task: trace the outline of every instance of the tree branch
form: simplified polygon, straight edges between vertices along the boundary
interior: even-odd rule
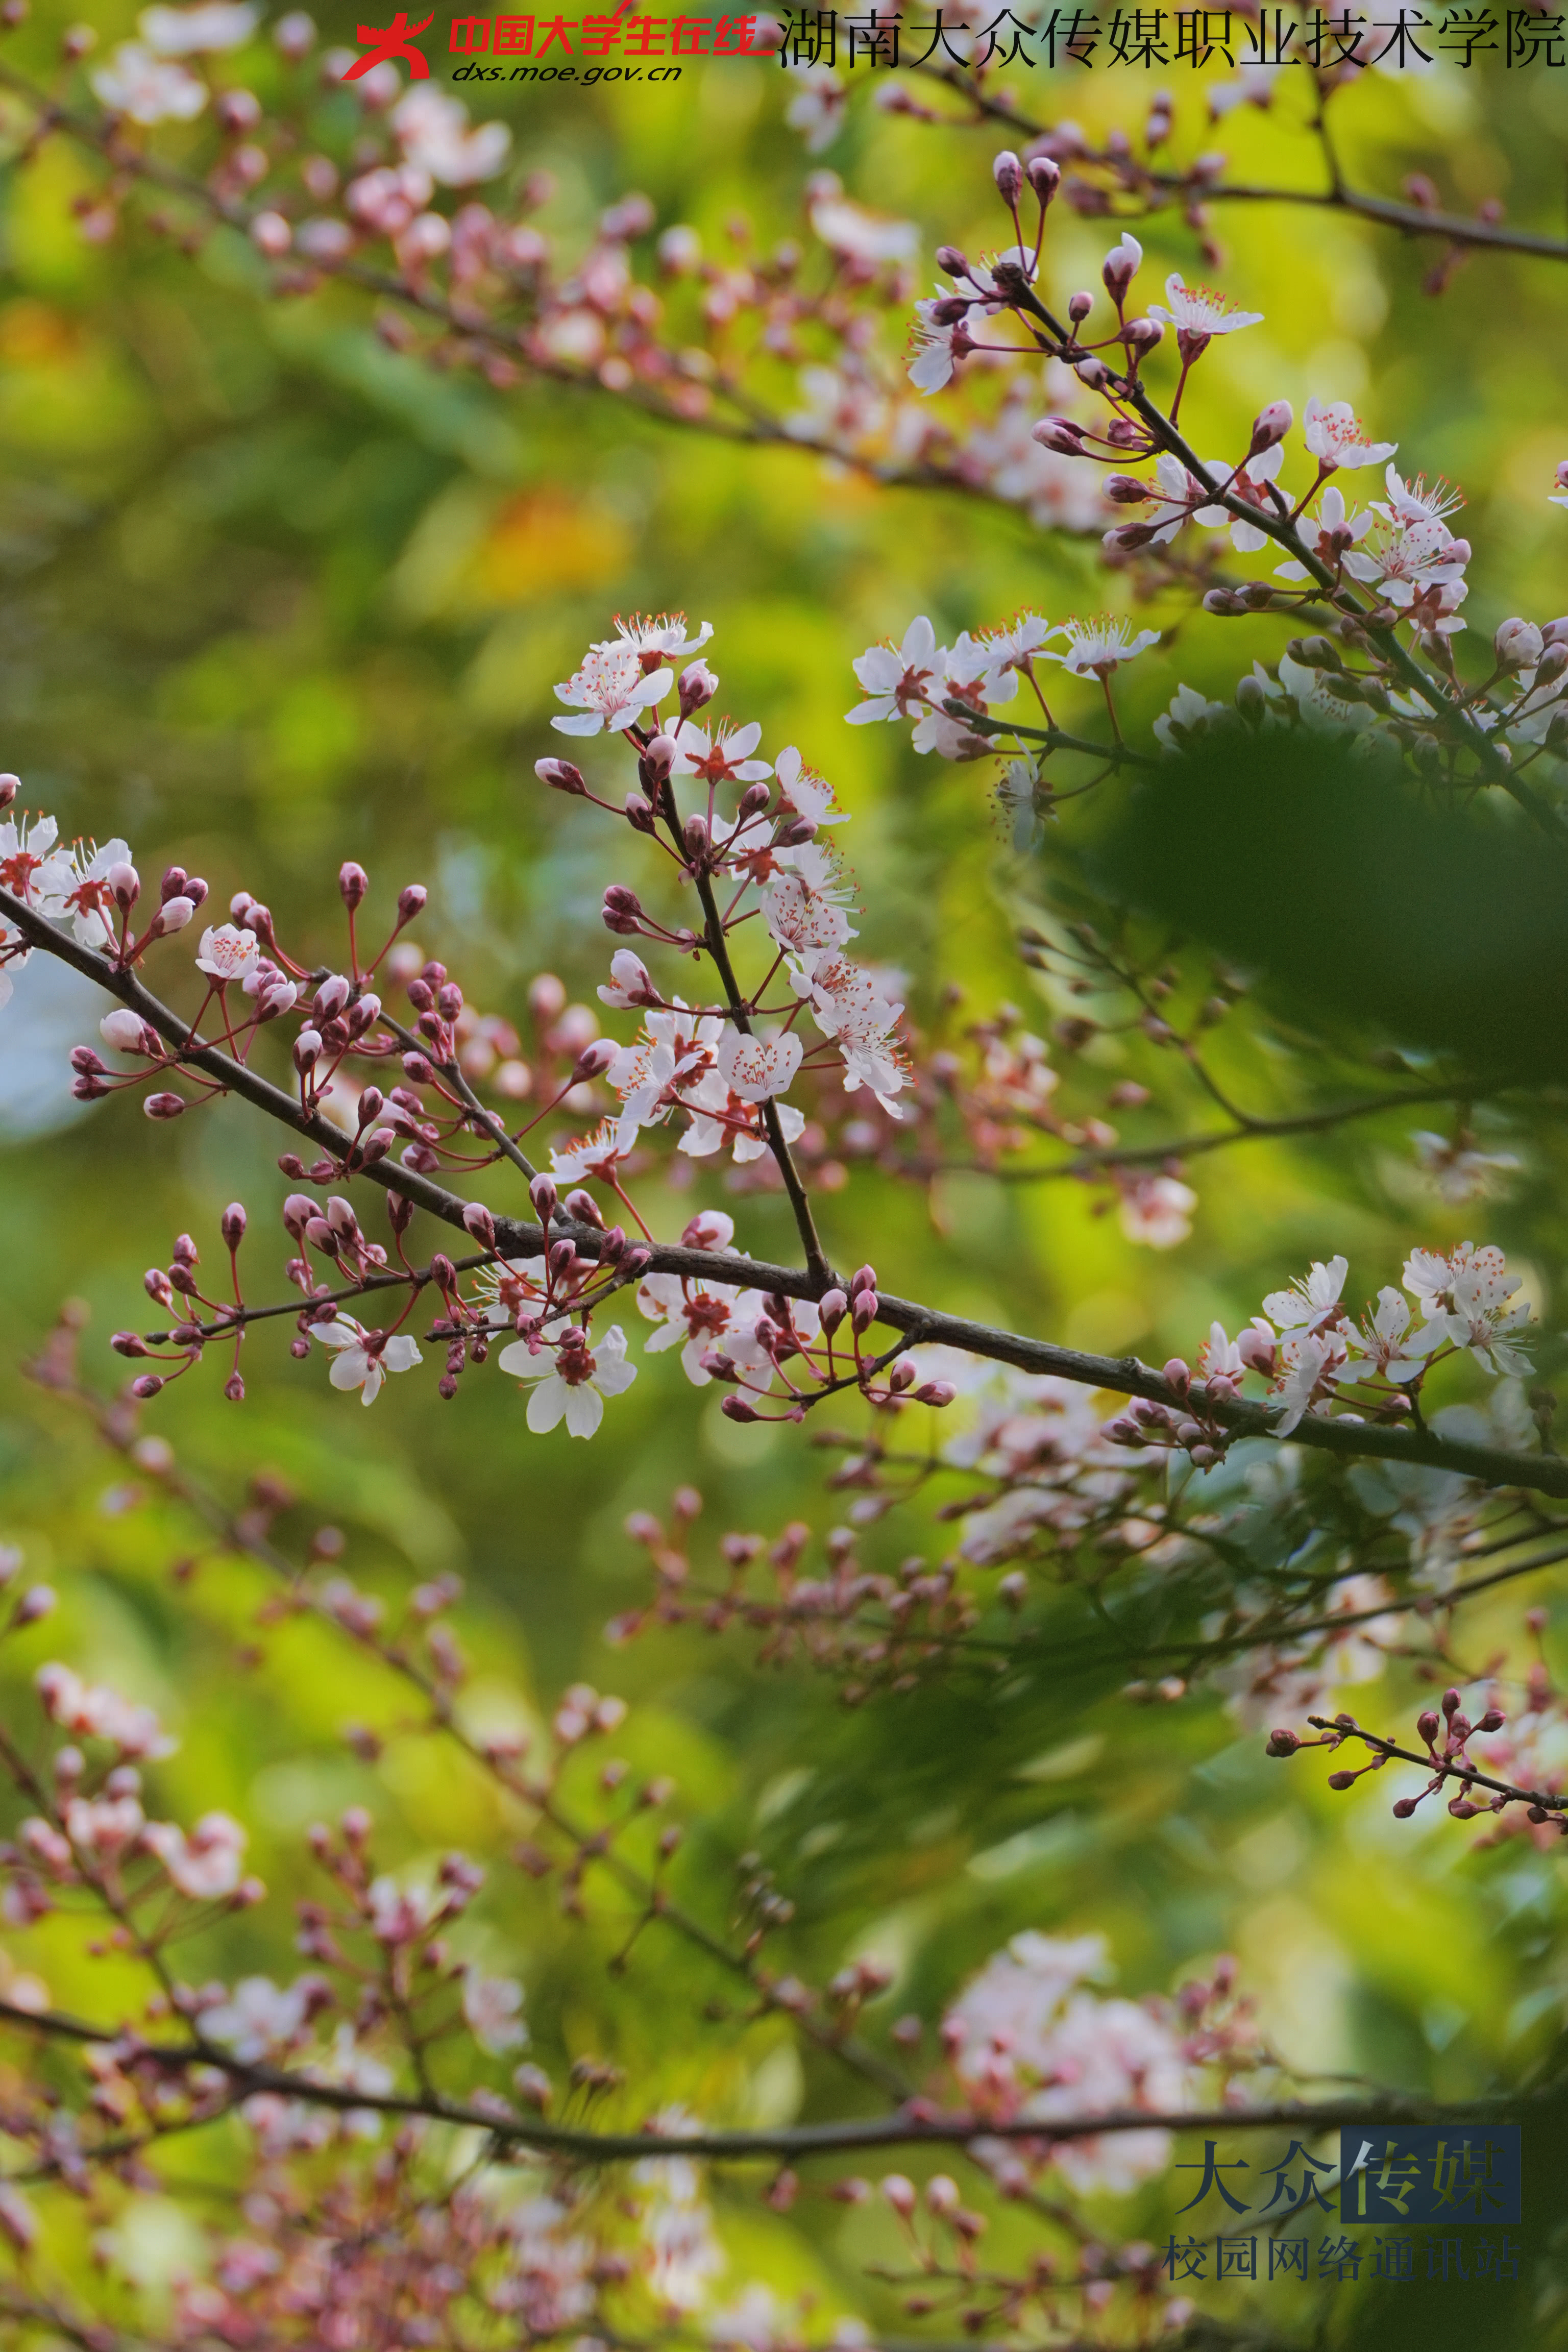
[[[1500,2106],[1497,2097],[1448,2105],[1392,2091],[1372,2099],[1316,2102],[1291,2100],[1252,2108],[1169,2110],[1119,2109],[1073,2117],[999,2119],[972,2112],[930,2114],[914,2103],[896,2114],[756,2130],[702,2128],[674,2133],[599,2132],[500,2114],[461,2099],[365,2091],[240,2058],[197,2037],[182,2043],[145,2042],[60,2011],[31,2011],[0,1999],[0,2022],[80,2045],[118,2045],[124,2066],[149,2065],[174,2074],[194,2068],[212,2069],[228,2077],[238,2098],[276,2095],[342,2113],[367,2110],[389,2116],[423,2117],[483,2131],[498,2142],[595,2165],[679,2157],[735,2161],[829,2157],[885,2148],[963,2146],[980,2138],[1058,2143],[1134,2131],[1312,2129],[1483,2117]]]
[[[0,914],[32,943],[94,981],[182,1051],[186,1064],[341,1160],[348,1138],[321,1115],[306,1113],[294,1097],[216,1047],[198,1042],[185,1051],[190,1024],[156,998],[135,975],[80,944],[12,894],[0,889]],[[879,1320],[891,1328],[1017,1369],[1172,1406],[1186,1405],[1162,1375],[1133,1357],[1099,1357],[975,1322],[879,1290]],[[1307,1415],[1292,1433],[1290,1442],[1348,1457],[1363,1455],[1457,1472],[1489,1486],[1532,1489],[1568,1499],[1568,1459],[1443,1440],[1429,1433]],[[824,1275],[731,1254],[656,1243],[647,1269],[815,1301],[837,1280],[829,1265]],[[450,1226],[464,1231],[464,1200],[428,1179],[388,1159],[364,1173]],[[1271,1434],[1274,1409],[1258,1403],[1214,1403],[1205,1410],[1236,1436]],[[536,1225],[497,1217],[497,1246],[506,1255],[539,1256],[549,1238]],[[604,1237],[596,1227],[563,1224],[582,1256],[596,1259]]]

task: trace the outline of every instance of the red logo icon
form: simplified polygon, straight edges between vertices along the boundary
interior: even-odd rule
[[[411,27],[405,11],[400,10],[387,27],[381,28],[361,25],[356,28],[359,44],[369,48],[369,54],[358,59],[342,77],[344,81],[359,79],[375,67],[394,59],[407,62],[413,81],[429,79],[430,68],[426,57],[412,43],[433,24],[433,16]]]

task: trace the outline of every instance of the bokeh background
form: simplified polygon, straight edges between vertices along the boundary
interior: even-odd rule
[[[977,1017],[1007,997],[1050,1020],[1008,931],[1050,881],[1010,860],[974,773],[913,757],[904,730],[847,729],[852,656],[924,610],[943,635],[1031,606],[1056,617],[1104,602],[1090,547],[973,499],[873,488],[789,451],[743,452],[542,384],[502,395],[387,351],[351,297],[267,304],[247,255],[219,239],[194,262],[146,237],[91,247],[70,216],[80,169],[62,145],[0,179],[0,640],[7,764],[68,831],[129,836],[144,876],[176,856],[226,898],[241,884],[329,936],[339,860],[360,857],[381,892],[420,878],[433,894],[418,934],[487,1008],[524,1021],[527,982],[547,968],[588,1003],[605,966],[604,837],[533,781],[558,679],[616,612],[675,607],[713,622],[726,707],[807,750],[851,810],[867,950],[909,971],[918,1008],[954,981]],[[861,1951],[897,1966],[889,2013],[935,2007],[1012,1932],[1102,1930],[1131,1992],[1233,1949],[1279,2042],[1300,2063],[1455,2095],[1551,2065],[1567,1998],[1561,1865],[1521,1842],[1490,1854],[1323,1790],[1321,1772],[1268,1765],[1213,1698],[1132,1708],[1114,1655],[894,1698],[852,1712],[806,1672],[759,1673],[741,1644],[672,1634],[612,1654],[602,1627],[647,1589],[622,1520],[694,1482],[710,1530],[835,1523],[822,1461],[792,1432],[739,1432],[667,1366],[649,1365],[592,1448],[527,1435],[510,1384],[471,1377],[454,1408],[409,1380],[364,1413],[267,1339],[248,1348],[243,1410],[193,1378],[145,1419],[226,1496],[265,1469],[299,1496],[284,1533],[339,1526],[358,1580],[390,1596],[447,1569],[465,1577],[478,1698],[501,1722],[580,1677],[634,1702],[628,1755],[679,1780],[690,1899],[722,1917],[742,1851],[761,1851],[795,1901],[801,1965],[824,1973]],[[285,1887],[308,1823],[365,1801],[395,1861],[500,1835],[489,1798],[435,1744],[396,1736],[397,1697],[309,1625],[257,1634],[260,1579],[229,1562],[172,1580],[190,1524],[24,1373],[67,1296],[90,1309],[82,1362],[106,1391],[118,1377],[107,1335],[141,1313],[141,1275],[184,1229],[208,1244],[230,1197],[250,1203],[252,1273],[281,1234],[271,1145],[229,1108],[160,1130],[126,1103],[74,1114],[63,1067],[97,1013],[37,961],[0,1022],[0,1532],[62,1596],[60,1618],[5,1670],[4,1706],[21,1718],[31,1665],[56,1654],[155,1703],[182,1742],[157,1775],[167,1810],[226,1806],[252,1824],[257,1868]],[[1258,1143],[1204,1163],[1194,1234],[1167,1254],[1135,1248],[1081,1188],[952,1180],[932,1201],[866,1168],[825,1207],[835,1257],[899,1266],[898,1287],[1094,1348],[1189,1353],[1213,1314],[1233,1326],[1309,1257],[1344,1249],[1370,1293],[1413,1241],[1499,1240],[1527,1265],[1552,1366],[1563,1244],[1559,1148],[1548,1126],[1488,1129],[1524,1160],[1510,1200],[1458,1211],[1419,1189],[1404,1118],[1295,1146]],[[1194,431],[1218,449],[1266,398],[1348,397],[1415,469],[1458,478],[1469,496],[1473,625],[1556,610],[1563,520],[1542,499],[1558,456],[1567,268],[1503,257],[1461,268],[1439,300],[1420,290],[1430,253],[1339,214],[1237,205],[1217,219],[1224,289],[1268,320],[1210,361]],[[768,238],[795,232],[807,173],[831,167],[858,200],[972,249],[994,242],[990,132],[911,126],[858,101],[837,142],[813,159],[784,123],[782,76],[714,61],[668,90],[503,93],[519,169],[554,176],[549,220],[568,243],[630,186],[721,249],[737,215]],[[616,1922],[565,1931],[548,1895],[503,1872],[481,1913],[484,1957],[523,1975],[540,2054],[594,2049],[692,2101],[763,2120],[832,2101],[778,2028],[701,2016],[715,1997],[681,1949],[650,1936],[627,1977],[604,1972]],[[1335,100],[1346,170],[1385,193],[1420,169],[1460,206],[1494,195],[1542,227],[1563,227],[1563,74],[1503,74],[1495,61],[1396,82],[1373,75]],[[725,2214],[733,2273],[859,2305],[879,2223],[836,2214],[780,2224],[739,2203]],[[1224,145],[1241,175],[1313,183],[1300,93],[1205,128],[1197,86],[1179,92],[1178,140]],[[1363,2285],[1292,2321],[1328,2340],[1457,2342],[1478,2321],[1416,2288],[1404,2320]],[[1143,689],[1153,709],[1181,677],[1219,691],[1268,642],[1183,624]],[[1037,111],[1131,127],[1148,100],[1142,76],[1028,81]],[[39,1968],[67,2007],[110,2000],[106,1972],[72,1976],[47,1929],[5,1937],[5,1968]],[[285,1903],[235,1926],[213,1964],[290,1970]],[[149,2196],[133,2222],[146,2276],[165,2279],[190,2253],[173,2208]],[[1058,288],[1094,282],[1104,228],[1063,219],[1050,271]],[[1558,2341],[1563,2324],[1540,2272],[1490,2340]],[[1515,1641],[1527,1586],[1467,1627],[1470,1661]],[[1167,216],[1143,229],[1151,273],[1195,266],[1193,233]],[[1161,2186],[1116,2218],[1163,2239],[1178,2200]],[[867,1547],[940,1546],[942,1530],[894,1519]],[[357,1719],[390,1735],[379,1763],[357,1759],[342,1735]],[[774,1203],[750,1210],[758,1253],[787,1246]],[[1542,2260],[1560,2200],[1537,2196],[1529,2246]],[[65,20],[47,9],[22,38],[41,59]],[[708,1172],[666,1214],[726,1197]],[[1281,1102],[1300,1077],[1285,1054],[1268,1079]]]

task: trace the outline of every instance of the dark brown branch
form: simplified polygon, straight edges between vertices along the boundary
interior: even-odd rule
[[[198,2037],[181,2043],[144,2042],[59,2011],[29,2011],[0,1999],[0,2021],[20,2029],[84,2045],[119,2043],[124,2065],[150,2064],[173,2074],[205,2066],[227,2075],[239,2100],[265,2093],[343,2112],[368,2110],[390,2116],[418,2116],[481,2130],[500,2145],[524,2147],[587,2165],[678,2157],[738,2161],[837,2156],[883,2148],[963,2146],[982,2137],[1057,2143],[1132,2131],[1340,2127],[1485,2116],[1496,2103],[1482,2098],[1454,2107],[1394,2092],[1353,2101],[1285,2101],[1258,2107],[1156,2111],[1121,2109],[1074,2117],[1000,2120],[982,2115],[911,2112],[756,2130],[702,2128],[677,2133],[596,2132],[522,2117],[506,2118],[463,2100],[392,2093],[378,2095],[242,2059]]]
[[[1166,203],[1205,206],[1216,203],[1294,205],[1318,210],[1340,210],[1395,229],[1408,236],[1434,236],[1450,245],[1568,262],[1568,242],[1547,235],[1384,198],[1347,187],[1331,164],[1331,186],[1323,190],[1304,190],[1234,181],[1207,182],[1188,173],[1163,172],[1134,163],[1135,184],[1126,184],[1127,161],[1089,151],[1068,159],[1068,164],[1086,164],[1116,173],[1130,196],[1156,192]],[[910,69],[944,86],[974,110],[969,125],[954,120],[949,127],[968,129],[988,121],[1003,125],[1015,139],[1031,140],[1048,135],[1055,126],[1033,120],[987,96],[977,81],[956,66],[935,68],[922,64]],[[1112,215],[1117,219],[1142,217],[1161,207],[1145,203],[1142,215]],[[1314,127],[1327,148],[1321,123]]]
[[[991,1327],[879,1290],[879,1319],[889,1328],[1032,1373],[1051,1374],[1079,1384],[1176,1406],[1187,1405],[1159,1373],[1134,1357],[1104,1358]],[[1568,1459],[1442,1440],[1426,1432],[1308,1416],[1299,1423],[1289,1441],[1348,1458],[1363,1455],[1453,1471],[1492,1486],[1531,1489],[1568,1499]],[[73,939],[11,894],[0,889],[0,913],[33,944],[93,980],[178,1048],[184,1049],[190,1024],[155,998],[138,978]],[[733,1255],[657,1243],[650,1251],[649,1270],[815,1300],[837,1278]],[[182,1055],[189,1066],[341,1160],[349,1146],[343,1131],[214,1045],[198,1044]],[[370,1177],[465,1234],[463,1199],[390,1159],[377,1163]],[[1270,1434],[1275,1411],[1265,1404],[1207,1405],[1205,1410],[1235,1436]],[[538,1256],[547,1243],[539,1226],[497,1217],[497,1247],[507,1255]],[[597,1257],[603,1236],[595,1227],[565,1225],[562,1229],[585,1258]]]

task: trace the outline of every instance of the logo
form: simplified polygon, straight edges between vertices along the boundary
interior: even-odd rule
[[[356,60],[342,75],[344,82],[359,79],[379,65],[398,59],[408,64],[412,81],[429,79],[429,62],[413,42],[433,24],[433,16],[411,27],[405,12],[400,10],[387,27],[382,28],[359,25],[356,35],[361,47],[368,47],[371,53]]]
[[[1340,2219],[1342,2222],[1440,2224],[1519,2222],[1521,2219],[1521,2131],[1520,2126],[1428,2126],[1342,2129],[1341,2137]]]

